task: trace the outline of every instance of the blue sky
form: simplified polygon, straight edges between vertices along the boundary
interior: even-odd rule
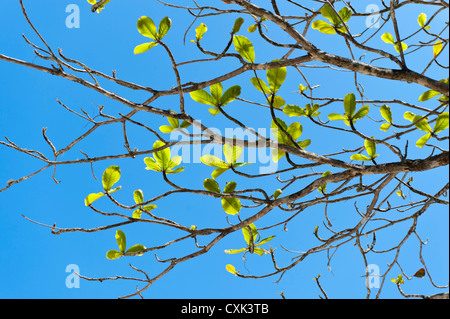
[[[130,206],[134,189],[142,189],[146,199],[170,189],[157,172],[146,171],[142,156],[135,159],[115,160],[96,163],[93,167],[98,180],[93,179],[90,165],[59,166],[55,176],[62,183],[54,184],[51,169],[0,193],[0,298],[115,298],[135,291],[136,281],[80,282],[80,288],[68,289],[65,284],[67,265],[77,264],[82,274],[89,277],[140,276],[128,267],[128,262],[154,276],[166,266],[156,262],[153,254],[110,261],[105,258],[106,250],[117,249],[114,229],[101,232],[52,235],[49,229],[29,222],[22,215],[43,223],[65,228],[76,227],[90,228],[121,221],[97,215],[83,204],[84,198],[90,193],[101,191],[101,174],[109,165],[120,165],[122,173],[117,199]],[[228,37],[235,18],[199,19],[187,35],[186,44],[182,43],[183,34],[192,21],[183,11],[165,8],[154,0],[112,1],[101,14],[92,14],[86,1],[64,0],[47,0],[44,5],[35,1],[24,1],[30,18],[55,52],[60,47],[64,54],[108,74],[115,69],[119,78],[160,89],[167,89],[176,84],[168,58],[160,46],[138,56],[133,55],[133,47],[147,40],[137,32],[136,20],[145,14],[158,23],[165,15],[172,19],[173,25],[165,40],[179,62],[200,57],[192,40],[195,36],[194,28],[202,21],[210,28],[201,41],[206,49],[220,51]],[[225,264],[232,264],[243,274],[262,274],[272,270],[270,256],[247,255],[244,263],[240,255],[224,255],[223,249],[240,248],[245,244],[241,232],[226,237],[208,253],[177,266],[144,293],[146,298],[279,298],[278,293],[284,291],[287,298],[316,298],[320,292],[312,279],[321,273],[321,283],[331,298],[352,298],[365,296],[363,260],[352,243],[338,250],[328,269],[326,253],[312,256],[286,274],[279,283],[273,283],[278,277],[257,280],[237,278],[225,271]],[[99,105],[104,105],[106,114],[126,113],[126,107],[78,84],[34,70],[0,61],[0,137],[6,136],[21,147],[39,150],[50,156],[51,151],[42,137],[42,127],[48,127],[47,134],[57,148],[63,147],[90,127],[88,123],[68,112],[56,102],[56,98],[76,110],[82,108],[93,116]],[[448,208],[434,205],[421,218],[418,230],[424,240],[429,239],[423,253],[435,283],[445,285],[448,281]],[[209,227],[224,227],[228,225],[218,200],[190,195],[177,195],[158,202],[158,214],[188,226]],[[48,64],[40,60],[22,38],[23,33],[33,42],[40,44],[23,17],[18,1],[2,1],[0,15],[0,53],[30,62]],[[312,234],[315,226],[323,224],[323,206],[317,206],[307,210],[289,224],[287,233],[280,227],[263,231],[261,237],[278,235],[271,243],[276,248],[280,266],[288,264],[293,255],[283,253],[280,245],[301,252],[318,243]],[[92,156],[124,152],[121,127],[117,125],[100,130],[65,154],[61,159],[83,158],[80,149]],[[361,146],[362,139],[315,128],[313,124],[301,118],[304,129],[302,139],[310,138],[313,142],[307,150],[324,154]],[[379,99],[401,99],[414,104],[425,89],[419,86],[359,76],[368,97]],[[303,70],[312,85],[321,84],[316,95],[343,97],[348,93],[355,92],[353,74],[313,68]],[[43,163],[1,145],[0,150],[0,189],[10,179],[17,179],[42,167]],[[182,233],[153,226],[135,224],[120,228],[126,233],[129,246],[139,243],[148,247],[165,243]],[[220,63],[189,64],[181,69],[183,82],[208,80],[240,66],[235,60],[227,59]],[[239,116],[252,128],[270,128],[270,115],[267,109],[234,101],[227,108],[230,115]],[[186,165],[186,171],[170,178],[177,184],[199,189],[213,168],[194,163]],[[414,175],[416,185],[432,194],[448,181],[448,167]],[[210,117],[206,106],[198,104],[186,96],[188,113],[211,127],[224,128],[233,126],[220,116]],[[255,46],[257,62],[272,61],[285,52],[268,47],[255,35],[245,31],[251,22],[247,16],[241,34],[249,37]],[[418,241],[413,237],[403,248],[400,259],[404,271],[411,275],[422,266],[418,257]],[[273,178],[250,180],[236,178],[228,172],[217,179],[222,187],[233,178],[238,184],[238,189],[265,186],[269,193],[280,187]],[[329,213],[334,226],[345,228],[358,220],[350,201],[336,206]],[[293,93],[304,80],[289,68],[287,80],[280,93],[288,103],[302,106],[309,102]],[[346,45],[332,37],[310,29],[309,34],[318,48],[346,54]],[[263,102],[263,98],[250,84],[249,79],[254,75],[249,73],[223,83],[225,88],[238,84],[243,87],[242,98]],[[408,35],[418,28],[416,20],[422,8],[400,10],[401,31]],[[141,129],[129,127],[130,144],[141,149],[150,148],[156,138]],[[157,252],[160,259],[183,256],[196,250],[193,241]],[[404,286],[405,292],[427,294],[440,292],[423,279],[414,278]],[[66,6],[75,3],[81,8],[80,29],[66,28]],[[128,90],[102,82],[106,87],[134,101],[144,101],[149,95]],[[398,240],[408,228],[402,225],[398,230],[379,237],[379,250],[387,249],[391,240]],[[255,225],[263,227],[287,218],[285,212],[275,210]],[[153,106],[165,109],[177,109],[177,96],[157,100]],[[154,129],[168,121],[143,113],[136,118],[148,122]],[[368,260],[384,271],[393,254],[386,258],[371,254]],[[418,65],[421,71],[428,61],[420,53],[409,56],[409,65]],[[382,297],[399,298],[395,285],[386,281]],[[369,121],[365,133],[383,137],[378,124]],[[268,36],[285,42],[290,40],[272,26]],[[96,204],[104,211],[120,211],[103,199]],[[424,157],[429,151],[410,148],[410,158]],[[439,70],[431,68],[428,75],[438,79],[448,77]],[[406,109],[396,105],[394,116],[399,120]],[[258,165],[245,166],[245,172],[258,174]],[[336,113],[342,113],[343,106],[335,103],[331,106]],[[362,28],[360,20],[349,26],[356,31]],[[248,209],[240,214],[245,218],[258,210]],[[389,46],[379,39],[379,47],[389,51]],[[417,194],[409,193],[407,200],[418,200]],[[411,145],[421,136],[413,133]],[[395,267],[388,280],[400,272]],[[396,160],[387,154],[383,161]],[[432,109],[433,100],[423,104]],[[384,66],[393,66],[387,62],[379,62]],[[295,121],[284,116],[287,123]],[[447,141],[440,146],[448,149]],[[361,200],[359,208],[367,204]],[[401,212],[390,216],[401,217]],[[386,150],[380,147],[380,155]],[[347,154],[340,159],[348,160]]]

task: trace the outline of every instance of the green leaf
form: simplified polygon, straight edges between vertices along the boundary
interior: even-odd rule
[[[408,111],[404,113],[404,117],[405,119],[411,121],[412,123],[415,116],[415,114],[409,111]]]
[[[140,54],[145,52],[149,50],[159,44],[156,42],[150,42],[148,43],[144,43],[139,45],[134,48],[134,54]]]
[[[115,236],[119,249],[121,252],[125,252],[126,248],[126,237],[124,233],[124,232],[119,229],[118,229]]]
[[[304,86],[302,85],[304,84],[300,84],[299,87],[300,92],[302,92],[302,93],[308,89],[308,87]]]
[[[233,43],[237,52],[246,60],[251,63],[255,63],[255,53],[253,45],[249,39],[243,36],[235,35],[233,38]]]
[[[229,169],[229,165],[222,160],[212,155],[205,155],[200,158],[201,162],[205,164],[206,165],[213,167]]]
[[[112,165],[105,170],[102,177],[102,181],[103,187],[106,192],[108,192],[116,182],[120,179],[121,175],[120,169],[117,165]]]
[[[370,160],[367,156],[360,154],[355,154],[351,156],[352,161],[353,160],[360,161],[370,161]]]
[[[276,199],[282,194],[282,190],[280,189],[278,189],[274,192],[273,196],[275,200]]]
[[[433,131],[428,123],[427,119],[419,115],[415,115],[412,121],[416,124],[414,125],[419,129],[427,133],[429,133],[433,132]]]
[[[408,45],[402,42],[401,44],[402,46],[402,51],[404,52],[408,49]],[[395,50],[399,53],[400,53],[400,49],[397,43],[396,43],[394,47],[395,47]]]
[[[268,237],[262,240],[256,245],[254,246],[259,246],[264,244],[270,241],[276,237],[275,235]]]
[[[273,149],[272,152],[272,158],[275,163],[277,163],[281,158],[285,156],[285,152],[277,149]]]
[[[226,265],[226,270],[231,273],[235,275],[236,277],[237,275],[237,273],[234,266],[230,264]]]
[[[228,214],[233,215],[234,215],[240,212],[241,208],[241,203],[239,199],[235,198],[222,198],[221,201],[223,210]]]
[[[368,154],[371,160],[372,159],[373,159],[378,156],[376,156],[376,144],[374,141],[367,139],[366,139],[364,143],[366,151]]]
[[[254,248],[253,251],[253,253],[255,253],[259,255],[259,256],[263,256],[266,252],[267,254],[267,251],[263,249],[259,248]]]
[[[268,105],[272,105],[275,108],[281,108],[286,103],[284,99],[280,96],[274,95],[276,96],[271,95],[268,99]]]
[[[254,77],[250,79],[250,81],[257,90],[266,94],[271,94],[271,90],[270,89],[263,80],[260,79],[256,77]]]
[[[159,130],[163,133],[169,133],[173,132],[174,128],[174,127],[167,125],[163,125],[159,127]]]
[[[256,241],[258,233],[256,226],[252,223],[247,226],[242,228],[242,232],[247,245],[249,245],[251,244],[251,240],[252,238],[253,244],[256,244]],[[251,236],[250,233],[249,226],[251,230]]]
[[[109,250],[106,255],[106,258],[110,260],[112,260],[120,258],[123,254],[120,252],[116,250]]]
[[[214,116],[215,116],[221,113],[220,109],[216,108],[209,108],[208,110],[211,115]]]
[[[142,16],[142,17],[138,19],[137,24],[138,31],[144,36],[152,39],[155,40],[157,39],[157,32],[156,27],[152,19],[148,17],[144,16]]]
[[[287,74],[287,68],[285,67],[279,67],[281,68],[268,69],[266,72],[268,81],[271,91],[275,94],[279,89],[284,82],[286,78]],[[271,62],[276,62],[281,60],[275,60]]]
[[[140,219],[143,212],[143,210],[147,212],[149,212],[158,207],[156,206],[158,205],[146,205],[146,206],[139,208],[134,211],[131,218]]]
[[[392,124],[388,123],[385,123],[380,126],[380,130],[385,131],[386,131],[390,128]]]
[[[162,171],[160,167],[153,158],[147,157],[143,159],[145,160],[144,161],[147,166],[145,169],[160,172]]]
[[[317,30],[322,33],[327,34],[335,34],[336,32],[335,28],[333,26],[322,20],[317,20],[312,23],[312,28]]]
[[[240,253],[247,250],[247,248],[242,248],[240,249],[228,249],[223,251],[227,254],[235,254]]]
[[[449,113],[447,112],[443,112],[445,113],[440,114],[437,118],[433,131],[436,134],[448,128],[449,126]]]
[[[234,192],[237,186],[237,183],[233,181],[232,182],[228,182],[225,187],[223,192],[224,194],[226,193],[230,193]]]
[[[95,201],[105,195],[105,194],[101,192],[99,193],[93,193],[88,195],[85,199],[85,206],[89,206],[90,205]]]
[[[417,19],[419,25],[423,28],[425,26],[427,19],[427,15],[425,13],[421,13],[418,17],[418,21]]]
[[[180,126],[180,128],[187,128],[191,126],[191,125],[188,121],[184,120],[183,121]]]
[[[439,55],[443,48],[443,45],[442,41],[436,41],[434,45],[433,46],[433,53],[434,57],[437,57]]]
[[[342,24],[341,20],[339,18],[333,9],[327,4],[325,4],[321,9],[321,13],[323,17],[327,18],[330,22],[332,24],[335,26],[338,26]]]
[[[213,179],[205,179],[203,185],[203,187],[207,190],[211,192],[217,193],[221,193],[221,191],[218,183]]]
[[[390,33],[384,33],[381,37],[382,40],[387,43],[391,44],[395,44],[395,41],[393,37]]]
[[[196,90],[198,91],[191,92],[190,95],[193,100],[199,103],[209,105],[215,107],[217,107],[216,101],[215,100],[209,93],[204,90]]]
[[[228,163],[228,164],[232,165],[236,163],[237,159],[239,159],[242,153],[243,149],[243,147],[237,146],[233,143],[233,146],[226,144],[223,146],[223,150],[225,158]]]
[[[293,139],[295,141],[302,135],[303,129],[302,125],[300,123],[296,122],[294,122],[288,127],[287,132]],[[288,139],[287,135],[285,139],[287,141],[288,145],[291,145],[292,147],[292,142]]]
[[[392,114],[390,107],[386,105],[384,105],[380,108],[380,112],[382,116],[387,122],[391,124],[393,123]]]
[[[305,139],[307,140],[297,142],[298,145],[303,149],[304,149],[311,144],[311,140],[309,139]]]
[[[346,24],[352,16],[352,14],[351,10],[347,7],[343,7],[340,11],[339,9],[339,15]]]
[[[154,152],[153,155],[154,158],[163,171],[164,171],[169,168],[168,167],[170,163],[170,158],[171,154],[170,149],[168,147],[164,149],[159,151]],[[162,147],[165,146],[165,143],[161,141],[156,141],[153,146],[153,149],[157,149]]]
[[[332,113],[328,115],[328,119],[331,121],[336,120],[346,120],[346,119],[343,115],[335,113]]]
[[[283,109],[284,114],[290,116],[290,117],[295,116],[297,117],[306,116],[306,114],[304,110],[297,105],[293,105],[287,104]]]
[[[175,118],[169,117],[167,117],[167,119],[170,124],[173,128],[178,128],[179,126],[179,120]]]
[[[146,249],[145,245],[137,244],[129,248],[126,252],[127,253],[134,253],[142,251]],[[144,254],[142,253],[143,254],[138,254],[138,256],[142,256]]]
[[[236,19],[232,30],[232,33],[235,34],[239,32],[241,27],[244,22],[244,19],[240,17]]]
[[[144,200],[144,195],[142,190],[138,189],[133,192],[133,197],[136,204],[141,204]]]
[[[274,136],[278,143],[288,145],[288,139],[287,137],[283,132],[277,125],[274,120],[272,120],[271,125],[271,129]],[[277,122],[285,131],[287,130],[287,126],[286,123],[282,120],[278,118],[276,118]]]
[[[356,113],[354,115],[352,119],[354,121],[364,118],[369,112],[370,108],[369,105],[365,105]]]
[[[196,40],[199,41],[203,38],[204,34],[206,33],[208,28],[207,27],[204,23],[202,23],[195,29],[196,31]]]
[[[425,92],[419,97],[419,101],[421,102],[429,100],[434,97],[438,95],[441,95],[441,93],[433,90],[429,90]]]
[[[215,179],[221,175],[222,174],[230,168],[218,168],[214,170],[211,174],[212,178]]]
[[[426,134],[420,138],[416,143],[416,146],[420,148],[424,148],[423,147],[431,137],[431,134]]]
[[[326,183],[318,187],[318,191],[320,191],[323,195],[326,191],[327,185]],[[332,174],[330,171],[327,171],[322,174],[322,177],[324,177],[328,176]]]
[[[355,94],[351,93],[350,93],[346,95],[344,99],[344,106],[346,114],[350,120],[351,117],[352,118],[354,113],[356,109],[356,99]]]
[[[222,107],[235,100],[241,93],[241,88],[239,85],[235,85],[226,90],[221,99],[220,100],[220,104]]]
[[[215,102],[214,104],[217,106],[221,103],[220,102],[223,92],[223,87],[221,83],[218,83],[211,85],[210,88],[211,95]]]
[[[157,36],[159,40],[162,40],[168,32],[170,30],[172,23],[171,19],[167,17],[165,17],[160,21],[158,34]]]
[[[257,29],[257,25],[252,25],[248,27],[247,31],[250,33],[252,33],[256,31]]]

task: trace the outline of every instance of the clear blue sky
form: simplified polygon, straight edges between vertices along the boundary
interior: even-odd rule
[[[156,262],[153,254],[110,261],[105,258],[106,250],[117,248],[114,229],[102,232],[52,235],[49,229],[26,221],[22,214],[36,221],[65,228],[78,227],[91,228],[120,221],[98,215],[84,205],[83,201],[87,194],[101,191],[101,173],[109,165],[120,165],[122,173],[117,199],[131,205],[133,190],[140,188],[147,199],[169,189],[158,173],[144,170],[143,156],[133,159],[100,162],[93,165],[98,181],[92,177],[90,165],[59,166],[55,174],[60,184],[53,183],[50,169],[0,194],[0,298],[115,298],[135,291],[136,282],[122,281],[91,282],[81,281],[80,288],[68,289],[65,284],[67,264],[77,264],[83,275],[91,277],[124,276],[140,276],[128,267],[129,262],[154,276],[166,266]],[[166,8],[154,1],[143,0],[123,1],[113,0],[101,14],[92,14],[85,0],[25,1],[29,17],[54,50],[61,47],[65,55],[106,73],[116,70],[119,78],[160,89],[167,89],[176,84],[169,60],[160,46],[138,56],[133,55],[133,47],[146,41],[136,30],[136,20],[145,14],[157,22],[166,15],[172,19],[174,25],[165,39],[179,62],[199,57],[195,44],[188,42],[196,36],[191,28],[183,45],[183,34],[193,20],[184,11]],[[279,283],[273,283],[278,277],[256,280],[238,278],[225,271],[225,264],[232,264],[243,274],[262,274],[271,270],[270,256],[247,255],[247,261],[243,263],[241,255],[226,255],[223,249],[244,247],[241,232],[225,237],[207,254],[179,265],[144,293],[146,298],[278,298],[277,293],[284,291],[287,298],[316,298],[320,292],[312,278],[321,273],[321,283],[331,298],[352,298],[365,296],[363,261],[355,246],[349,245],[338,250],[327,270],[327,254],[312,256],[286,274]],[[51,151],[42,137],[42,127],[48,127],[47,134],[58,149],[64,146],[89,128],[89,124],[60,107],[55,98],[78,111],[81,107],[93,116],[99,105],[104,105],[106,114],[126,113],[126,108],[99,94],[72,82],[20,66],[0,61],[0,137],[6,136],[22,147],[42,151],[50,157]],[[418,230],[424,239],[430,239],[423,252],[435,283],[445,285],[448,281],[448,208],[433,205],[421,218]],[[188,226],[193,224],[199,227],[227,227],[225,216],[218,200],[188,195],[177,195],[158,202],[157,214]],[[0,6],[0,53],[31,62],[47,64],[35,56],[31,48],[22,38],[23,33],[34,43],[41,45],[22,15],[18,1],[6,0]],[[281,251],[280,244],[291,250],[303,251],[318,243],[312,234],[314,227],[323,223],[323,206],[316,206],[288,224],[288,233],[279,228],[263,231],[261,236],[278,235],[270,244],[278,248],[279,265],[288,264],[292,256]],[[81,150],[92,156],[124,152],[120,125],[100,130],[60,159],[82,158]],[[322,85],[316,94],[343,98],[345,94],[355,91],[352,73],[331,72],[327,69],[306,69],[305,73],[312,85]],[[361,146],[363,141],[354,137],[341,136],[326,130],[314,131],[314,125],[301,118],[304,128],[303,139],[311,138],[313,142],[308,150],[324,154]],[[414,104],[425,89],[416,85],[401,84],[360,76],[368,97],[382,99],[401,99]],[[17,179],[42,167],[43,163],[5,147],[0,146],[0,189],[11,179]],[[127,235],[128,244],[161,245],[181,234],[154,226],[133,225],[121,228]],[[181,69],[183,82],[205,80],[240,66],[232,59],[223,63],[188,65]],[[218,52],[227,40],[234,20],[199,19],[195,24],[206,23],[209,29],[203,40],[204,47]],[[233,101],[227,108],[232,115],[241,117],[251,128],[270,127],[270,113],[255,106]],[[187,164],[185,172],[173,177],[174,182],[186,187],[200,188],[213,169],[202,164]],[[415,175],[416,185],[432,194],[448,180],[448,168]],[[204,120],[206,125],[223,129],[232,126],[220,116],[212,118],[204,105],[197,104],[187,96],[187,113]],[[400,261],[405,272],[411,275],[422,266],[418,257],[418,241],[413,237],[402,250]],[[337,228],[353,225],[357,218],[352,201],[333,207],[329,213]],[[255,34],[249,35],[246,30],[252,21],[247,17],[241,33],[253,40],[257,62],[266,62],[280,57],[281,51],[266,47]],[[302,106],[308,102],[293,93],[304,80],[290,68],[287,81],[280,92],[289,103]],[[270,192],[280,187],[273,178],[247,181],[233,176],[228,172],[218,179],[222,189],[226,181],[237,180],[239,189],[265,185]],[[263,102],[262,98],[249,83],[250,73],[224,83],[225,88],[237,84],[243,87],[242,98]],[[332,37],[310,30],[314,43],[321,48],[346,52],[346,46]],[[156,139],[141,129],[130,129],[130,143],[139,149],[150,148]],[[157,252],[161,259],[183,256],[196,250],[193,241]],[[404,10],[400,13],[401,31],[408,34],[417,29],[417,15],[422,11]],[[440,292],[423,279],[413,279],[404,286],[404,292],[428,294]],[[66,28],[66,5],[77,3],[82,11],[80,29]],[[119,88],[108,83],[106,87],[134,101],[144,101],[148,95]],[[389,248],[389,239],[396,240],[408,229],[404,226],[380,239],[378,250]],[[285,212],[275,211],[255,225],[263,227],[286,218]],[[157,100],[154,106],[166,109],[177,109],[177,97]],[[400,296],[394,284],[386,281],[382,298],[396,298]],[[138,118],[155,128],[167,123],[165,119],[142,115]],[[383,272],[393,255],[384,258],[371,254],[369,263],[377,264]],[[409,57],[409,65],[420,65],[420,71],[427,62],[418,53]],[[374,129],[367,128],[366,135],[384,136],[377,128],[379,124],[368,121]],[[105,211],[119,211],[104,199],[96,205]],[[410,158],[423,157],[429,150],[416,150],[411,147]],[[268,36],[284,41],[290,40],[272,28]],[[429,75],[439,79],[449,76],[431,68]],[[242,169],[250,173],[257,173],[257,164]],[[355,32],[362,29],[360,21],[350,25]],[[407,200],[418,200],[418,195],[409,192]],[[257,210],[250,209],[241,213],[246,218]],[[379,47],[389,50],[388,45],[379,39]],[[405,109],[393,113],[400,119]],[[340,114],[342,105],[332,104]],[[410,146],[421,136],[416,133]],[[400,272],[396,267],[389,279]],[[434,108],[431,100],[423,106]],[[380,120],[379,112],[372,116]],[[365,208],[365,201],[357,204]],[[294,120],[284,117],[289,124]],[[448,142],[441,145],[448,149]]]

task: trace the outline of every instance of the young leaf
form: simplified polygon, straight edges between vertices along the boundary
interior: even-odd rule
[[[156,27],[152,19],[148,17],[144,16],[142,16],[142,17],[138,19],[137,24],[138,31],[144,36],[156,40],[158,34],[156,30]]]
[[[250,33],[252,33],[256,31],[257,29],[257,25],[255,24],[256,25],[252,25],[248,27],[247,31]]]
[[[279,89],[286,79],[287,71],[286,67],[279,67],[281,68],[268,69],[266,72],[268,81],[271,91],[275,94]],[[275,60],[271,62],[275,62],[280,60]]]
[[[163,125],[159,127],[159,130],[163,133],[170,133],[174,131],[174,127],[167,125]]]
[[[211,174],[212,178],[215,179],[221,175],[222,174],[230,168],[218,168],[214,170]]]
[[[251,240],[252,238],[253,244],[256,244],[256,241],[258,233],[256,226],[252,223],[247,226],[248,227],[243,227],[242,230],[243,235],[247,245],[250,245],[251,243],[250,239]],[[251,230],[251,236],[250,233],[249,226]]]
[[[216,101],[215,100],[209,93],[204,90],[196,90],[198,91],[191,92],[190,95],[193,100],[199,103],[209,105],[215,107],[217,107]]]
[[[324,184],[318,187],[318,191],[320,191],[323,195],[326,192],[327,184]],[[328,176],[332,174],[330,171],[327,171],[322,174],[322,177],[324,177]]]
[[[233,43],[237,52],[246,60],[251,63],[255,63],[255,53],[253,45],[249,39],[243,36],[235,35],[233,38]]]
[[[280,108],[286,103],[284,99],[280,96],[275,95],[270,95],[267,102],[268,102],[268,105],[272,105],[273,107],[277,109]]]
[[[351,117],[352,118],[354,113],[356,109],[356,99],[355,94],[351,93],[350,93],[346,95],[344,99],[344,106],[346,114],[350,120]]]
[[[127,253],[134,253],[142,251],[146,249],[145,245],[137,244],[129,248],[126,252]],[[138,254],[138,256],[142,256],[144,254]]]
[[[266,94],[271,94],[271,90],[270,89],[264,81],[258,78],[254,77],[250,79],[250,81],[257,90]]]
[[[402,50],[403,52],[407,50],[408,49],[408,45],[402,42],[401,44],[402,48]],[[397,52],[400,53],[400,49],[397,43],[396,43],[394,47]]]
[[[122,252],[120,252],[116,250],[109,250],[106,255],[106,258],[110,260],[118,259],[119,258],[123,255]]]
[[[119,229],[118,229],[115,236],[119,249],[121,252],[125,252],[126,248],[126,237],[124,233],[124,232]]]
[[[207,26],[203,23],[202,23],[195,29],[196,31],[196,40],[199,41],[203,38],[204,35],[207,31]]]
[[[431,134],[426,134],[420,138],[416,143],[416,146],[420,148],[424,148],[423,147],[428,141],[431,137]]]
[[[231,145],[233,146],[226,144],[223,146],[223,150],[225,158],[228,163],[228,164],[232,165],[236,163],[237,159],[239,159],[242,153],[243,149],[242,147],[234,145],[235,144]]]
[[[136,204],[141,204],[144,200],[144,195],[142,191],[143,190],[138,189],[133,192],[133,197]]]
[[[223,209],[227,214],[234,215],[240,212],[241,208],[241,202],[236,198],[222,198],[221,201],[222,207]]]
[[[102,181],[103,187],[106,192],[110,191],[110,190],[115,183],[120,179],[121,175],[120,169],[117,165],[112,165],[105,170],[102,177]]]
[[[235,254],[240,253],[247,250],[247,248],[242,248],[240,249],[228,249],[223,251],[227,254]]]
[[[276,237],[275,235],[268,237],[262,240],[256,245],[254,246],[259,246],[264,244],[270,241]]]
[[[448,128],[449,126],[449,113],[447,112],[443,112],[445,113],[440,114],[437,118],[433,131],[436,134]]]
[[[229,169],[229,165],[222,160],[212,155],[205,155],[200,158],[201,162],[205,164],[206,165],[213,167]]]
[[[237,275],[237,273],[234,266],[230,264],[226,265],[226,270],[231,273],[235,275],[236,277]]]
[[[351,156],[352,161],[353,160],[360,161],[368,161],[371,159],[366,156],[361,154],[355,154]]]
[[[306,116],[306,114],[304,110],[297,105],[293,105],[287,104],[283,109],[284,114],[289,116],[290,117],[295,116],[297,117]]]
[[[105,195],[106,194],[99,192],[101,193],[93,193],[88,195],[85,199],[85,206],[89,206],[90,205],[95,201]]]
[[[385,123],[380,126],[380,130],[385,131],[386,131],[393,125],[389,123]]]
[[[437,57],[439,55],[443,48],[443,44],[442,41],[437,41],[433,46],[433,51],[434,57]]]
[[[282,190],[280,189],[278,189],[274,192],[273,196],[275,200],[276,199],[282,194]]]
[[[210,89],[211,95],[213,98],[215,102],[214,104],[217,106],[221,103],[220,102],[223,92],[223,88],[222,83],[219,82],[210,86]]]
[[[145,160],[144,161],[147,166],[145,169],[160,172],[162,171],[160,167],[153,158],[147,157],[143,159]]]
[[[223,95],[220,100],[220,104],[222,107],[235,100],[241,93],[241,88],[238,84],[227,89]]]
[[[348,7],[344,7],[340,10],[338,11],[339,15],[346,24],[352,16],[352,12]]]
[[[333,26],[322,20],[317,20],[312,23],[312,28],[317,30],[322,33],[327,34],[335,34],[336,32],[335,28]]]
[[[379,155],[376,155],[376,144],[374,141],[366,139],[364,143],[366,151],[371,159],[373,159],[377,157]]]
[[[167,170],[170,163],[170,157],[171,155],[170,148],[167,147],[162,150],[157,151],[153,153],[153,156],[157,163],[163,171]],[[162,147],[165,146],[165,143],[161,141],[156,141],[153,146],[153,149],[157,149]]]
[[[346,120],[346,119],[343,115],[335,113],[332,113],[328,115],[328,119],[331,121],[336,120]]]
[[[395,41],[393,37],[390,33],[384,33],[381,37],[382,40],[387,43],[391,44],[395,44]]]
[[[172,23],[171,19],[167,17],[164,17],[160,22],[157,36],[159,40],[162,40],[168,32],[170,30]]]
[[[353,121],[355,121],[363,118],[368,114],[370,109],[369,105],[364,105],[366,106],[361,107],[361,109],[356,112],[352,118]]]
[[[422,268],[418,270],[413,276],[418,278],[422,278],[424,277],[426,273],[424,268]]]
[[[425,26],[427,19],[427,15],[425,13],[421,13],[418,17],[418,21],[417,19],[419,25],[423,28]]]
[[[228,183],[227,184],[224,189],[223,193],[226,194],[226,193],[230,193],[234,192],[237,186],[237,183],[233,181]]]
[[[140,54],[145,52],[149,50],[159,44],[156,42],[150,42],[148,43],[144,43],[139,45],[134,48],[134,54]]]
[[[326,4],[322,7],[321,12],[322,16],[328,19],[332,25],[333,24],[334,26],[338,26],[342,24],[341,20],[339,18],[333,9],[327,4]]]
[[[412,121],[414,123],[417,128],[427,133],[431,133],[433,131],[428,123],[427,119],[419,115],[415,115]]]
[[[239,32],[241,27],[244,22],[244,19],[240,17],[236,19],[232,30],[232,33],[235,34]]]
[[[220,194],[221,192],[220,188],[217,182],[213,179],[205,179],[203,185],[205,189],[211,192],[218,193]]]
[[[441,93],[433,90],[429,90],[425,92],[419,97],[419,101],[421,102],[429,100],[434,97],[438,95],[441,95]]]
[[[387,122],[391,124],[393,123],[392,114],[390,107],[386,105],[384,105],[380,108],[380,112],[382,116]]]

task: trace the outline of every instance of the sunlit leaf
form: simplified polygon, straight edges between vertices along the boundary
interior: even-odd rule
[[[233,43],[237,52],[246,60],[251,63],[255,63],[255,53],[253,45],[249,39],[243,36],[235,35],[233,38]]]
[[[112,260],[120,258],[122,256],[123,256],[122,252],[120,252],[116,250],[109,250],[106,255],[106,258],[110,260]]]
[[[241,27],[244,22],[244,19],[240,17],[236,19],[234,25],[232,29],[232,33],[234,34],[239,32]]]
[[[137,245],[134,245],[127,250],[126,253],[134,253],[142,251],[146,249],[146,247],[145,246],[140,244],[135,244]],[[144,254],[142,253],[143,254],[139,254],[136,256],[141,256]]]
[[[119,229],[116,232],[115,236],[119,249],[121,252],[125,252],[126,248],[126,237],[124,233],[124,232]]]
[[[284,82],[286,78],[287,74],[287,68],[285,67],[282,67],[278,68],[268,69],[266,72],[269,85],[271,91],[275,94],[279,89]],[[276,62],[281,60],[275,60],[271,62]]]
[[[142,16],[142,17],[138,19],[137,24],[138,31],[144,36],[152,39],[155,40],[157,39],[157,32],[156,27],[152,19],[148,17],[144,16]]]
[[[92,203],[100,198],[105,195],[105,194],[101,192],[99,193],[93,193],[88,195],[85,199],[85,206],[88,206],[92,204]]]
[[[437,119],[434,127],[433,132],[436,134],[448,128],[449,126],[449,113],[447,112],[443,112],[445,113],[440,114]]]
[[[206,33],[208,28],[207,27],[204,23],[202,23],[195,29],[196,31],[196,40],[199,41],[203,38],[204,34]]]
[[[226,270],[231,273],[235,275],[236,277],[237,275],[237,273],[234,266],[230,264],[226,265]]]
[[[108,192],[116,182],[120,179],[121,175],[120,169],[117,165],[112,165],[105,170],[102,177],[102,182],[104,190]]]

